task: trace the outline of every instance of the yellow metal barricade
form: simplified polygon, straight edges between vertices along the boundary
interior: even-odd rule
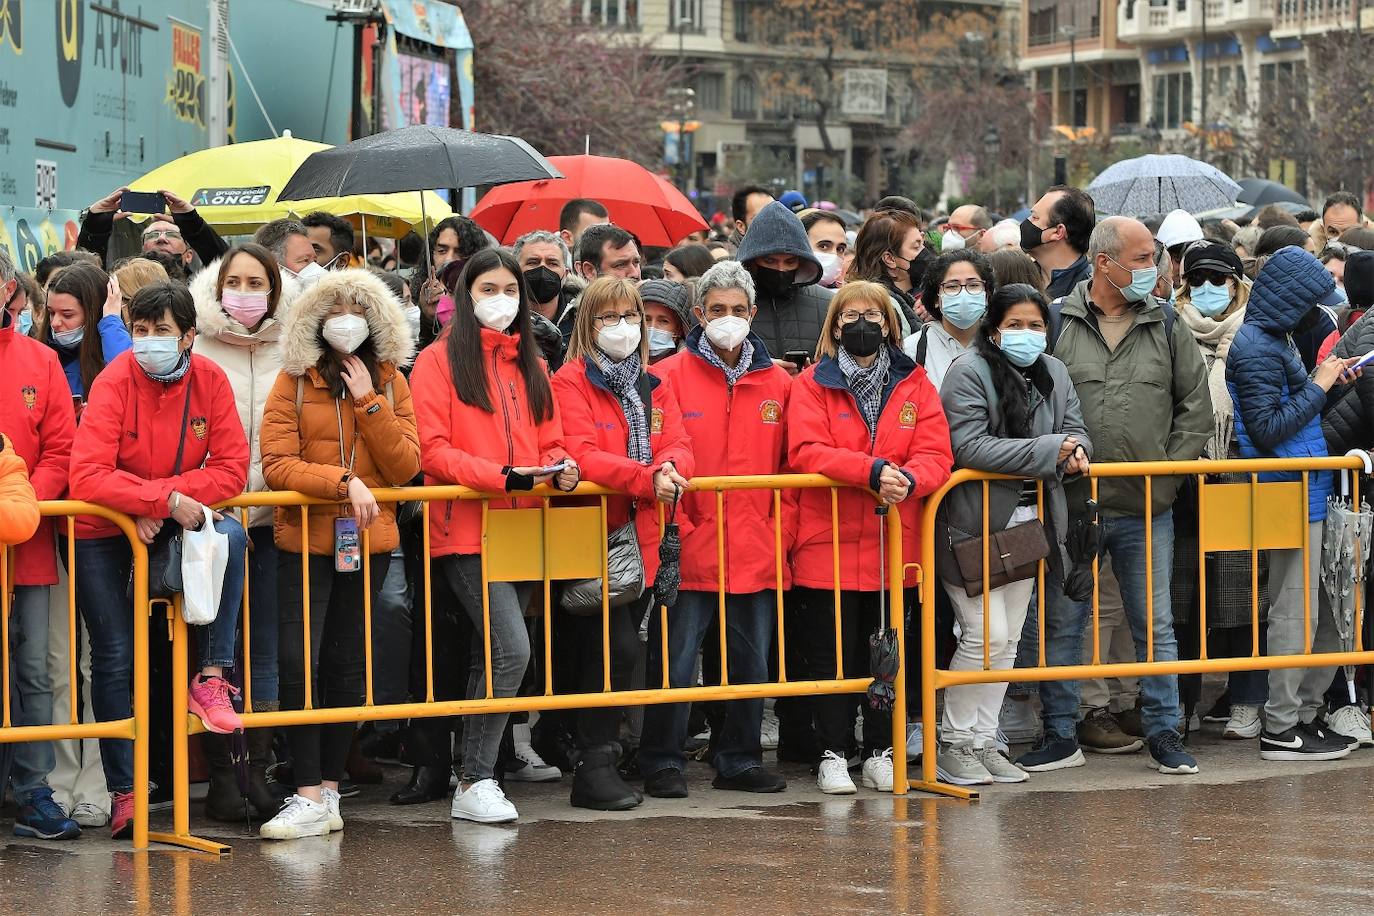
[[[724,493],[740,490],[770,490],[773,498],[778,681],[752,684],[731,684],[726,647],[725,563],[719,562],[721,682],[718,686],[668,688],[668,652],[663,652],[663,671],[648,673],[651,682],[661,677],[662,686],[635,690],[611,690],[608,600],[603,587],[603,690],[592,693],[554,693],[551,667],[553,582],[607,576],[607,500],[619,493],[586,483],[571,494],[541,487],[528,494],[482,493],[453,485],[375,490],[373,494],[380,503],[422,502],[423,554],[430,554],[429,519],[432,503],[459,500],[482,502],[483,642],[486,664],[485,696],[474,699],[438,700],[434,690],[433,596],[431,563],[423,562],[424,582],[415,584],[414,621],[425,630],[424,701],[375,706],[373,694],[372,597],[369,563],[363,562],[365,701],[361,706],[319,708],[311,694],[308,555],[302,554],[305,690],[303,710],[252,711],[251,684],[252,652],[247,581],[242,624],[245,728],[502,713],[865,692],[873,679],[864,672],[837,671],[833,679],[797,680],[787,674],[785,658],[784,564],[783,491],[798,489],[830,489],[832,513],[837,511],[839,489],[850,486],[816,475],[699,478],[691,481],[694,492],[716,493],[718,561],[724,561]],[[536,696],[495,697],[492,685],[488,582],[532,582],[543,587],[544,683]],[[210,852],[228,852],[226,845],[194,836],[190,830],[188,737],[203,730],[200,720],[187,715],[185,688],[173,690],[174,826],[171,834],[154,834],[155,840]],[[899,658],[904,651],[902,527],[898,512],[886,514],[890,624],[897,634]],[[219,508],[245,515],[250,507],[269,506],[300,512],[304,533],[313,507],[335,514],[340,504],[288,492],[264,492],[242,495]],[[905,792],[905,672],[900,668],[896,677],[893,737],[896,792]],[[171,612],[175,686],[187,683],[187,628],[179,612]],[[491,508],[491,502],[508,503],[512,498],[537,500],[539,508]],[[668,609],[660,607],[664,645],[666,649]],[[839,571],[838,535],[834,536],[834,570]],[[837,657],[841,638],[836,584]],[[369,536],[362,532],[362,555],[369,556]]]
[[[944,586],[935,574],[936,516],[945,497],[960,485],[982,485],[983,534],[988,528],[988,482],[1020,479],[969,470],[957,470],[943,488],[926,500],[922,522],[922,567],[929,572],[922,582],[922,713],[924,737],[921,779],[910,781],[910,788],[965,799],[977,799],[977,791],[936,780],[937,691],[961,685],[1171,675],[1307,667],[1374,664],[1374,652],[1363,646],[1363,594],[1356,588],[1354,652],[1312,653],[1312,618],[1309,552],[1322,546],[1310,542],[1308,518],[1310,475],[1319,472],[1352,473],[1354,506],[1360,502],[1357,472],[1369,470],[1368,457],[1358,452],[1346,457],[1172,462],[1101,463],[1090,466],[1091,497],[1096,500],[1101,479],[1143,478],[1146,582],[1145,661],[1104,664],[1100,655],[1098,562],[1094,560],[1091,607],[1092,659],[1090,664],[1047,665],[1045,635],[1045,561],[1040,564],[1036,602],[1031,611],[1039,616],[1038,663],[1032,667],[992,670],[985,638],[983,666],[977,670],[947,670],[937,666],[934,613],[936,590]],[[1194,477],[1198,485],[1200,641],[1197,659],[1156,660],[1154,656],[1153,543],[1152,481],[1160,477]],[[1206,640],[1206,554],[1223,551],[1248,551],[1250,555],[1253,640],[1251,656],[1238,658],[1208,658]],[[1302,550],[1304,559],[1305,653],[1267,657],[1259,652],[1258,553],[1267,550]],[[983,579],[984,634],[988,632],[989,538],[984,536]],[[1259,475],[1280,472],[1297,473],[1297,481],[1260,482]],[[1246,475],[1246,483],[1209,483],[1209,475]],[[1042,483],[1038,505],[1042,521],[1048,512]]]
[[[65,500],[39,502],[42,516],[63,519],[59,533],[66,537],[65,565],[68,571],[67,608],[69,702],[67,710],[53,710],[54,724],[22,727],[12,725],[11,665],[10,654],[11,603],[14,585],[14,548],[0,549],[0,743],[96,739],[117,739],[133,741],[133,780],[134,814],[133,849],[146,849],[149,840],[148,819],[150,724],[149,701],[149,630],[143,619],[148,613],[147,549],[138,537],[134,521],[119,512],[85,502]],[[78,704],[79,688],[76,587],[77,543],[74,524],[77,516],[99,517],[116,525],[131,544],[133,593],[133,659],[132,714],[129,718],[101,722],[81,723]]]

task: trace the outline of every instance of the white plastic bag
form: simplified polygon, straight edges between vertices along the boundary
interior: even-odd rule
[[[207,507],[202,507],[205,514],[205,522],[197,532],[186,528],[182,534],[183,614],[186,624],[198,626],[210,624],[216,619],[228,556],[228,536],[215,530],[213,511]]]

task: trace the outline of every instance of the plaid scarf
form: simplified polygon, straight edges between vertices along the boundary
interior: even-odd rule
[[[729,388],[733,388],[748,370],[752,362],[753,352],[753,344],[747,339],[743,342],[740,357],[735,367],[732,368],[725,364],[708,341],[703,340],[700,352],[704,360],[709,364],[721,370],[724,374]]]
[[[627,454],[629,458],[647,466],[652,461],[649,428],[645,407],[638,391],[638,382],[642,372],[640,357],[636,352],[620,362],[614,362],[598,349],[593,355],[607,386],[620,401],[628,427],[627,444]]]
[[[877,358],[871,366],[862,368],[842,346],[837,349],[837,362],[844,378],[863,416],[870,433],[870,441],[876,440],[876,429],[881,406],[882,393],[886,384],[890,361],[887,347],[883,346],[878,350]]]

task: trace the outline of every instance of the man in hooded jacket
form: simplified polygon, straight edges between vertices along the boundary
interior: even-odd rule
[[[739,247],[737,258],[751,274],[757,290],[757,313],[751,328],[763,341],[775,362],[794,375],[804,366],[785,359],[788,353],[814,353],[833,291],[817,285],[823,270],[812,249],[802,221],[783,204],[775,201],[764,207],[754,218]]]

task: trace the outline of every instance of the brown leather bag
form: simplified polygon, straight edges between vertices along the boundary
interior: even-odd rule
[[[992,588],[1031,578],[1037,574],[1038,564],[1049,556],[1050,545],[1043,521],[1034,519],[992,535],[988,555],[988,585]],[[966,594],[971,598],[983,594],[983,538],[975,537],[953,544],[952,549]]]

